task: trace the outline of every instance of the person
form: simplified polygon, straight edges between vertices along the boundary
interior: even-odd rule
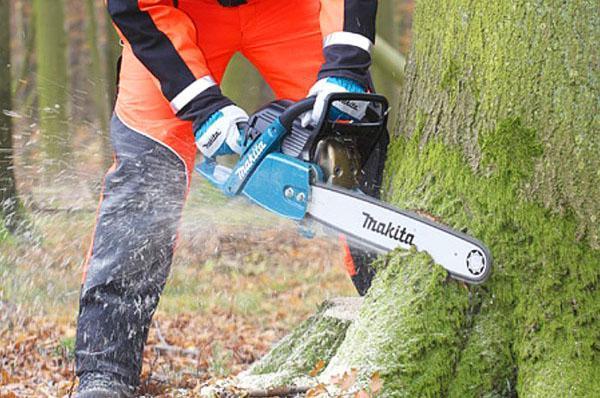
[[[80,398],[132,397],[139,382],[143,350],[150,324],[168,275],[176,243],[177,229],[188,190],[197,148],[205,156],[211,157],[240,152],[240,133],[237,124],[248,120],[248,114],[220,92],[219,83],[232,56],[239,51],[257,68],[278,98],[297,100],[316,94],[318,104],[330,92],[364,92],[372,87],[369,75],[370,53],[375,37],[376,0],[106,0],[107,7],[123,44],[118,93],[110,129],[115,161],[105,176],[93,239],[84,269],[77,328],[76,351],[76,368],[79,384],[76,396]],[[387,142],[383,142],[372,162],[374,187],[379,183]],[[355,279],[359,277],[353,259],[365,263],[367,255],[360,250],[346,247],[348,266]],[[316,107],[302,118],[305,125],[319,120],[322,110]]]

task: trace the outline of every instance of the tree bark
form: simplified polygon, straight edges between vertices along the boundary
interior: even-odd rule
[[[237,104],[250,114],[272,99],[272,93],[257,70],[241,54],[236,53],[229,64],[221,85],[224,94],[228,96]]]
[[[470,293],[475,297],[473,308],[454,318],[465,320],[463,350],[448,366],[454,373],[444,387],[449,396],[549,396],[594,396],[600,394],[600,365],[597,354],[600,331],[598,325],[599,233],[597,218],[600,213],[600,153],[598,129],[598,80],[594,78],[598,55],[594,43],[599,40],[597,3],[592,1],[568,2],[529,2],[521,1],[475,2],[458,1],[418,1],[415,19],[415,43],[406,73],[406,82],[401,100],[398,128],[388,163],[387,199],[402,207],[424,209],[442,218],[445,222],[480,238],[489,245],[497,263],[490,281]]]
[[[378,38],[382,38],[388,43],[395,47],[398,40],[398,31],[395,19],[398,8],[396,2],[389,1],[379,2],[377,22],[377,30]],[[377,92],[386,96],[391,105],[395,105],[397,101],[398,91],[398,85],[394,77],[389,73],[389,69],[384,66],[377,57],[374,57],[372,71],[372,75],[375,86]],[[398,71],[400,77],[403,71]]]
[[[12,134],[12,122],[10,114],[12,107],[11,78],[10,24],[10,2],[0,2],[0,21],[4,21],[0,26],[0,81],[4,82],[0,87],[0,222],[6,226],[9,230],[14,229],[18,211],[18,201],[15,177],[14,172],[13,151]]]
[[[89,68],[92,94],[94,102],[97,118],[100,128],[100,135],[102,139],[102,155],[103,163],[106,168],[112,164],[113,160],[113,153],[109,138],[108,123],[110,119],[110,113],[109,102],[104,81],[103,65],[101,61],[98,36],[98,27],[94,0],[86,0],[85,5],[86,17],[86,31],[87,43],[90,53]],[[106,46],[112,46],[108,42]]]
[[[367,388],[375,372],[383,379],[382,396],[397,397],[583,397],[600,396],[599,324],[600,300],[597,289],[600,277],[598,219],[600,212],[600,158],[598,120],[597,44],[600,38],[597,1],[562,2],[423,0],[417,3],[413,46],[400,101],[399,116],[386,167],[385,198],[400,208],[427,211],[448,225],[479,238],[489,246],[496,262],[490,279],[479,288],[447,279],[446,272],[432,262],[425,253],[394,252],[379,262],[377,276],[356,319],[345,332],[344,338],[332,358],[323,358],[328,364],[319,380],[331,382],[332,376],[358,369],[357,388]]]
[[[68,81],[67,66],[66,39],[64,24],[64,13],[63,0],[50,1],[46,0],[34,0],[35,34],[37,73],[37,84],[40,125],[44,151],[47,159],[51,161],[51,168],[57,168],[59,162],[69,156],[70,148],[69,131],[67,121],[67,95],[68,91],[66,86]]]

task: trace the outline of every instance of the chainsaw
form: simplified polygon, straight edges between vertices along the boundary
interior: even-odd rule
[[[206,156],[195,169],[212,184],[228,196],[244,195],[253,202],[273,213],[299,222],[305,227],[320,223],[326,233],[344,236],[354,244],[377,253],[386,253],[397,248],[409,249],[414,246],[418,251],[425,251],[454,278],[473,284],[483,283],[490,274],[492,258],[486,246],[472,237],[409,211],[401,210],[365,194],[363,168],[387,127],[388,103],[384,96],[371,94],[340,93],[328,95],[324,112],[317,126],[303,127],[298,119],[303,113],[312,109],[316,98],[310,97],[295,103],[284,100],[275,101],[257,111],[242,128],[244,132],[241,157],[233,167],[227,167]],[[349,113],[355,117],[343,117]]]

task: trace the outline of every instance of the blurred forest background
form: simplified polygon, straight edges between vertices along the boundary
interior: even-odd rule
[[[0,397],[29,396],[56,396],[67,394],[73,385],[73,347],[81,264],[89,244],[102,176],[112,161],[108,124],[115,94],[116,66],[121,47],[101,0],[0,0]],[[158,313],[145,358],[144,391],[160,396],[171,388],[196,388],[197,382],[243,369],[315,308],[326,296],[355,293],[342,267],[336,244],[327,240],[299,241],[293,226],[257,210],[247,211],[247,204],[237,201],[228,202],[196,177],[185,215],[180,244],[172,275]],[[401,74],[390,72],[402,63],[411,43],[413,0],[380,1],[378,32],[380,38],[375,53],[374,77],[377,89],[396,104]],[[224,92],[250,113],[272,98],[272,94],[257,72],[243,57],[235,55],[222,85]],[[291,304],[281,309],[281,301]]]
[[[1,121],[2,141],[2,200],[3,204],[17,192],[26,206],[52,207],[49,201],[60,200],[56,195],[48,195],[48,189],[63,189],[65,185],[80,184],[82,178],[96,186],[105,169],[112,163],[112,154],[108,134],[108,125],[116,89],[116,67],[121,45],[104,8],[104,2],[99,0],[26,0],[4,1],[0,5],[2,28],[0,47],[2,88],[0,102],[2,109]],[[379,13],[378,28],[381,44],[376,52],[373,73],[377,89],[394,103],[401,76],[389,72],[395,56],[394,49],[406,54],[411,38],[411,18],[414,5],[412,0],[382,2]],[[273,98],[272,93],[255,69],[239,54],[233,58],[222,85],[224,92],[250,113]],[[89,194],[96,197],[97,188],[78,190],[78,200]],[[60,177],[60,184],[53,184],[51,178]],[[5,217],[9,218],[14,211],[6,209]],[[13,171],[18,184],[12,183]]]

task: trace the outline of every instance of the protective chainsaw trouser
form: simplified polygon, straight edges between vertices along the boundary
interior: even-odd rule
[[[139,57],[140,49],[130,44],[120,28],[124,44],[118,96],[111,125],[111,139],[115,154],[115,164],[106,175],[92,243],[86,263],[80,301],[76,347],[77,373],[102,371],[116,374],[132,385],[139,383],[143,349],[151,320],[168,275],[175,247],[177,230],[188,189],[196,152],[191,121],[177,116],[171,100],[166,94],[170,86],[161,81],[169,70],[168,62],[161,61],[161,52],[149,55],[151,61],[165,64],[166,70],[155,75]],[[240,7],[223,7],[213,0],[179,0],[174,10],[172,0],[108,0],[124,15],[131,4],[147,4],[144,23],[165,28],[161,34],[182,51],[180,55],[198,78],[206,71],[219,83],[232,56],[239,50],[257,67],[278,98],[302,99],[323,70],[323,9],[319,0],[250,0]],[[154,45],[144,50],[161,50],[158,38]],[[350,263],[356,278],[362,268]],[[327,56],[336,57],[334,50]],[[344,4],[336,0],[332,4]]]
[[[115,116],[111,123],[111,139],[115,154],[115,164],[105,176],[102,200],[99,209],[90,258],[81,293],[76,346],[77,370],[79,374],[86,371],[99,371],[115,373],[126,379],[129,384],[136,384],[141,367],[141,357],[151,319],[168,275],[176,241],[177,227],[187,192],[187,175],[185,165],[177,154],[167,147],[148,136],[131,129]]]

